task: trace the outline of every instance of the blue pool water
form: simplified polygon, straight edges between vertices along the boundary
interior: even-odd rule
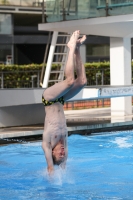
[[[26,200],[30,199],[35,200],[133,200],[133,131],[123,131],[125,132],[106,133],[105,135],[83,136],[77,135],[73,135],[68,138],[69,154],[67,165],[67,169],[64,171],[56,167],[55,174],[52,178],[48,177],[46,170],[46,164],[41,146],[41,142],[18,144],[11,144],[7,146],[0,146],[0,200]]]

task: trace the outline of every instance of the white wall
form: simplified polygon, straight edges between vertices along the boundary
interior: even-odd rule
[[[36,124],[43,123],[44,121],[44,107],[42,103],[41,102],[42,94],[44,90],[45,89],[4,89],[6,90],[2,89],[4,90],[0,90],[0,127],[18,126],[25,125]]]
[[[0,91],[0,107],[13,106],[21,105],[25,105],[32,104],[41,103],[42,94],[44,90],[45,89],[3,89],[1,90]]]
[[[44,117],[45,115],[44,108],[43,104],[31,104],[33,105],[28,105],[10,106],[0,108],[0,127],[18,126],[28,125],[39,124],[44,122]]]

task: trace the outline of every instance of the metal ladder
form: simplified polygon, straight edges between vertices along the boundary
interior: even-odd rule
[[[42,86],[43,88],[47,88],[49,83],[52,85],[51,83],[57,83],[63,80],[64,79],[64,75],[65,67],[68,55],[68,51],[69,51],[68,47],[66,45],[70,37],[70,34],[62,33],[61,33],[54,31],[53,34],[50,48],[47,62],[46,66],[45,73]],[[52,64],[56,64],[58,66],[56,70],[51,70],[52,66]],[[51,79],[51,75],[54,74],[55,74],[55,79]],[[61,40],[62,38],[62,42]]]

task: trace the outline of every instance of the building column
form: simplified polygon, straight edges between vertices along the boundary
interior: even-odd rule
[[[80,52],[83,64],[84,63],[86,63],[86,45],[81,45],[80,48]]]
[[[131,85],[132,81],[131,72],[131,39],[129,38],[110,38],[110,72],[111,86],[127,85]],[[117,98],[111,98],[111,122],[129,121],[133,120],[131,119],[132,109],[132,97],[121,97]]]

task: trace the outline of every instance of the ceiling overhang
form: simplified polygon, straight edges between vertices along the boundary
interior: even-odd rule
[[[38,27],[39,30],[48,31],[54,31],[71,33],[76,30],[80,30],[81,34],[92,35],[106,36],[113,37],[129,37],[129,38],[133,37],[133,14],[129,14],[131,15],[126,15],[112,16],[95,18],[83,19],[77,20],[65,21],[49,23],[39,24]]]

